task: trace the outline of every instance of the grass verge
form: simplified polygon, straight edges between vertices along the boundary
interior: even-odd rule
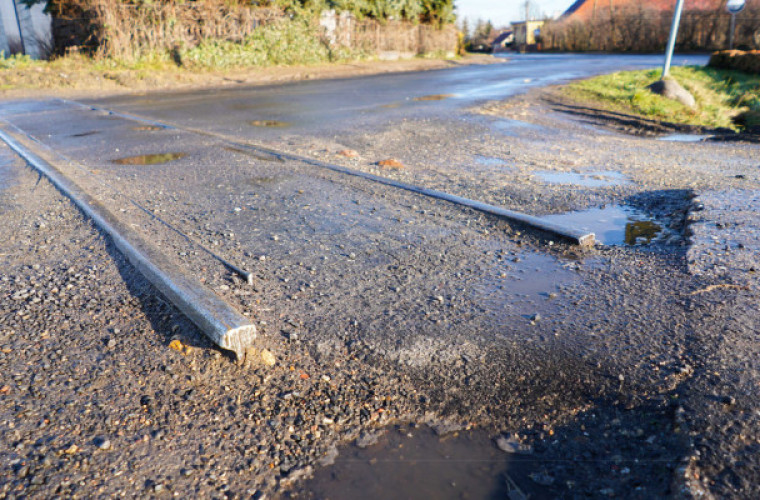
[[[735,71],[693,66],[671,68],[671,75],[696,98],[697,105],[694,109],[652,93],[645,87],[659,78],[660,69],[618,72],[572,83],[564,87],[561,92],[571,99],[593,104],[603,109],[635,115],[648,119],[707,128],[729,128],[735,130],[760,126],[760,76]]]

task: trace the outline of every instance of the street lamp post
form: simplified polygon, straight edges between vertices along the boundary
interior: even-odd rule
[[[666,50],[664,63],[662,72],[661,79],[665,79],[669,75],[672,58],[681,16],[684,0],[677,0],[677,2],[672,21],[669,38]]]
[[[735,21],[736,15],[744,9],[745,4],[745,0],[728,0],[726,7],[727,11],[731,14],[730,26],[729,39],[729,50],[733,50],[735,29]]]

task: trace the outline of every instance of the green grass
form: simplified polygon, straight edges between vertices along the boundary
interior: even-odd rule
[[[26,55],[17,54],[6,57],[5,52],[0,50],[0,70],[26,69],[34,66],[37,62],[30,57]]]
[[[619,72],[571,83],[562,90],[569,96],[584,101],[591,101],[606,109],[628,113],[667,122],[713,128],[724,127],[736,130],[741,128],[760,124],[760,76],[733,71],[693,66],[671,68],[671,76],[675,79],[695,97],[698,106],[694,109],[652,93],[645,87],[660,78],[660,69]]]

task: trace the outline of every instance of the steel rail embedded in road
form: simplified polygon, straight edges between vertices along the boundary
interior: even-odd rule
[[[225,135],[191,127],[187,127],[177,124],[158,121],[130,113],[113,111],[106,108],[79,103],[75,101],[60,99],[61,102],[72,104],[93,111],[109,112],[124,118],[143,123],[150,123],[167,128],[181,130],[222,140],[229,144],[287,160],[295,161],[323,168],[412,192],[425,196],[446,201],[492,215],[548,233],[553,234],[563,239],[582,246],[593,246],[596,241],[594,233],[554,223],[541,218],[437,190],[422,187],[376,175],[286,152],[279,151],[263,146],[242,142],[238,139],[229,137]]]
[[[102,230],[110,236],[116,246],[135,268],[142,274],[204,333],[217,345],[223,349],[233,351],[239,359],[243,359],[247,349],[252,346],[257,334],[255,326],[223,300],[187,274],[150,243],[111,214],[103,205],[88,194],[51,164],[24,145],[5,129],[0,126],[0,138],[65,195]]]

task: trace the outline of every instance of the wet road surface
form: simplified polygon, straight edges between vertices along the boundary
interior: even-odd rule
[[[684,223],[692,191],[708,186],[758,188],[756,172],[740,180],[717,172],[750,171],[757,150],[739,145],[672,145],[600,132],[541,108],[541,114],[504,112],[505,131],[467,112],[469,106],[539,85],[622,65],[657,65],[657,57],[602,57],[526,56],[500,66],[249,89],[105,100],[95,104],[178,124],[181,128],[161,128],[57,100],[15,103],[3,107],[0,116],[39,142],[35,145],[83,187],[255,322],[278,362],[272,383],[277,410],[265,409],[259,425],[289,448],[265,447],[254,467],[269,491],[331,453],[337,442],[387,423],[378,394],[404,394],[405,410],[394,415],[417,421],[453,419],[455,431],[474,424],[532,450],[529,467],[498,464],[484,468],[498,479],[484,489],[503,493],[512,482],[535,495],[665,497],[688,484],[680,468],[698,461],[683,413],[706,438],[705,448],[754,432],[752,417],[729,439],[713,429],[701,374],[731,372],[728,357],[706,358],[707,343],[733,313],[730,300],[751,301],[755,289],[707,288],[725,277],[694,278],[687,260]],[[277,147],[537,214],[625,204],[624,212],[635,208],[662,230],[654,234],[620,216],[613,223],[629,244],[581,251],[547,237],[449,204],[246,148],[246,140]],[[751,492],[748,465],[725,468],[739,445],[732,444],[703,465],[724,491]],[[369,395],[359,406],[330,407],[309,373],[321,373]],[[168,229],[161,220],[255,275],[250,287],[199,248]],[[582,167],[576,181],[553,183],[535,174],[562,166]],[[393,427],[378,456],[393,460],[401,442],[393,433],[416,432]],[[355,362],[372,377],[355,384],[343,367]],[[388,156],[401,157],[404,168],[385,170],[370,161]],[[173,478],[175,491],[199,491],[195,477]],[[237,398],[259,410],[245,386],[228,382]],[[342,433],[323,440],[302,436],[332,425]],[[482,443],[473,447],[472,461],[495,459]],[[359,159],[341,159],[337,152],[348,145],[359,150]],[[744,394],[730,392],[733,407],[751,408]],[[251,477],[238,470],[229,481],[241,489]],[[602,172],[626,182],[588,183]],[[229,467],[236,467],[251,451],[229,454]],[[350,460],[325,474],[345,475]],[[755,324],[752,313],[742,308],[744,326]],[[740,367],[755,356],[748,351],[737,356]],[[453,97],[414,101],[415,97],[447,94]],[[431,443],[421,443],[428,454],[442,453]],[[331,486],[318,474],[315,489]],[[289,372],[301,377],[281,387]],[[398,488],[414,488],[399,477]],[[753,373],[741,386],[752,387]],[[721,320],[705,321],[704,313]]]
[[[618,56],[592,55],[517,55],[509,55],[506,63],[481,66],[471,66],[424,72],[266,86],[262,87],[122,97],[84,101],[90,104],[116,109],[207,130],[261,140],[299,134],[328,135],[395,120],[449,113],[486,100],[503,99],[539,87],[611,71],[658,67],[662,57],[655,55]],[[706,55],[676,56],[674,64],[706,64]],[[267,122],[275,122],[278,126],[266,127]]]

